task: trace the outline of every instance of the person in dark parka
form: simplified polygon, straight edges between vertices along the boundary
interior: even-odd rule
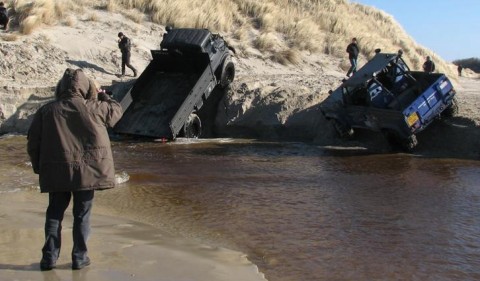
[[[121,32],[119,32],[118,35],[119,39],[118,42],[118,46],[121,51],[122,55],[122,76],[126,75],[125,74],[125,66],[126,66],[132,70],[134,74],[133,76],[136,77],[137,75],[137,70],[132,66],[130,62],[131,54],[131,43],[130,39]]]
[[[72,269],[80,269],[90,264],[90,260],[87,254],[87,240],[90,230],[89,218],[93,202],[94,191],[113,188],[115,184],[114,165],[109,137],[107,131],[107,127],[113,127],[122,115],[121,105],[104,92],[99,92],[93,81],[88,79],[81,69],[66,69],[63,76],[57,85],[55,94],[56,100],[43,106],[36,112],[28,132],[27,150],[31,161],[34,173],[39,175],[40,192],[49,194],[49,204],[46,212],[45,231],[45,243],[42,249],[41,270],[49,270],[55,268],[60,252],[62,222],[66,208],[73,196],[73,230]]]

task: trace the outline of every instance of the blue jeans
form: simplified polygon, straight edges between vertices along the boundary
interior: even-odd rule
[[[351,66],[347,73],[347,76],[350,76],[351,73],[355,73],[356,72],[357,64],[357,58],[351,58],[350,60],[349,58],[351,65]]]
[[[64,213],[68,206],[73,194],[73,239],[72,262],[84,262],[87,258],[87,247],[86,243],[90,232],[90,216],[93,203],[94,191],[63,192],[53,192],[49,193],[49,205],[46,212],[45,231],[45,243],[42,249],[42,261],[55,264],[60,254],[61,244],[61,238],[62,222]]]

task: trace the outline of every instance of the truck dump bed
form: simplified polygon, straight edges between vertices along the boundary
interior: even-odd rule
[[[145,136],[149,137],[173,139],[182,127],[186,119],[201,98],[193,95],[200,94],[204,92],[194,88],[203,75],[211,78],[209,64],[209,58],[208,54],[200,53],[194,55],[177,55],[160,51],[152,51],[153,60],[141,75],[133,87],[130,92],[132,101],[125,112],[122,118],[117,124],[114,129],[116,133]],[[185,116],[175,116],[183,106],[188,111]],[[178,125],[173,124],[176,121]]]
[[[209,97],[216,85],[224,89],[234,80],[235,70],[229,51],[235,52],[220,35],[211,33],[205,29],[179,28],[181,29],[169,29],[168,33],[164,34],[159,50],[152,50],[152,60],[136,81],[129,93],[120,101],[124,112],[123,116],[114,128],[115,133],[173,140],[177,135],[191,138],[195,138],[201,135],[202,122],[198,114],[204,103],[209,106],[213,101]],[[203,115],[206,119],[217,112],[206,106],[213,112],[209,113],[202,110]]]

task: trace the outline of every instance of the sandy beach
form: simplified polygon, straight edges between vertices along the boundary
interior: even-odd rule
[[[89,255],[92,261],[91,265],[81,270],[71,270],[70,252],[71,248],[71,207],[66,213],[62,231],[63,239],[62,252],[57,263],[57,268],[51,271],[41,272],[39,266],[44,236],[43,227],[47,196],[35,190],[23,192],[2,193],[0,197],[0,242],[2,249],[0,255],[0,280],[63,280],[97,280],[95,281],[112,280],[124,281],[128,280],[211,281],[220,280],[224,281],[265,280],[263,274],[259,273],[257,267],[248,261],[244,255],[238,252],[192,243],[172,236],[148,225],[104,214],[101,205],[95,205],[92,217],[92,233],[89,242]]]

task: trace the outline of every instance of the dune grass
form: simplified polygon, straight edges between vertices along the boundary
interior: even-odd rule
[[[282,51],[276,52],[272,55],[271,59],[274,61],[284,65],[293,64],[293,65],[297,65],[301,63],[301,57],[300,53],[301,52],[296,49],[291,48]]]
[[[347,0],[99,0],[86,0],[82,1],[66,0],[11,0],[6,2],[14,18],[13,24],[22,34],[30,34],[43,25],[65,24],[74,21],[65,19],[73,14],[83,13],[93,15],[91,8],[120,13],[137,24],[147,20],[163,25],[179,27],[207,28],[214,32],[219,32],[226,35],[227,39],[239,40],[241,45],[245,46],[249,45],[261,51],[265,56],[284,63],[287,61],[298,62],[301,52],[321,52],[346,59],[345,49],[352,37],[357,37],[363,59],[370,59],[377,47],[387,52],[396,52],[402,48],[405,59],[413,69],[420,69],[425,57],[429,55],[434,59],[440,72],[452,73],[452,67],[435,54],[416,43],[390,15],[374,8],[353,3]],[[294,59],[280,59],[290,49],[295,49],[291,53],[295,53]]]

